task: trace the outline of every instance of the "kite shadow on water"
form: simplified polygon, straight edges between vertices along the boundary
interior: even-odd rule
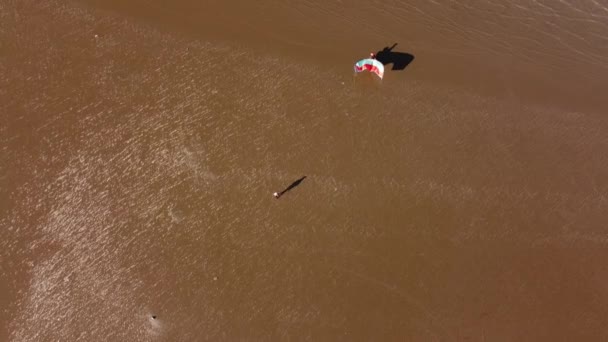
[[[390,47],[386,46],[383,50],[376,52],[376,59],[386,66],[388,64],[392,64],[392,70],[403,70],[414,60],[414,56],[412,54],[400,52],[395,52],[391,51],[397,46],[397,42]]]

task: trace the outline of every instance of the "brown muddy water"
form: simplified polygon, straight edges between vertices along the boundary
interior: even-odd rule
[[[531,341],[599,341],[608,339],[608,156],[608,86],[608,3],[604,1],[362,1],[128,1],[106,0],[57,1],[0,1],[0,331],[0,341]],[[382,56],[387,68],[383,82],[367,74],[352,75],[354,61],[398,43]],[[305,175],[304,179],[277,200],[272,196]]]

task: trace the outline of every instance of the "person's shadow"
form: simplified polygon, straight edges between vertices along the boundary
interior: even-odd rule
[[[403,70],[414,60],[414,56],[412,54],[400,52],[393,52],[392,50],[396,47],[397,43],[389,48],[388,46],[381,50],[376,53],[376,59],[386,66],[388,64],[392,64],[392,70]]]
[[[291,184],[285,189],[280,192],[277,193],[277,192],[274,193],[274,197],[278,199],[280,197],[286,193],[299,185],[306,177],[307,176],[304,176],[299,179],[295,181]]]

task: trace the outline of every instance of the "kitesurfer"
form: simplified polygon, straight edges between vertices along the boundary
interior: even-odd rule
[[[297,186],[307,177],[305,176],[304,176],[299,179],[295,181],[291,184],[285,189],[280,192],[274,192],[273,195],[276,199],[279,199],[281,196]]]

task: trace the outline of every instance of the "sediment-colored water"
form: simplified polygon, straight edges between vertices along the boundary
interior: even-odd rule
[[[24,1],[0,3],[0,117],[0,341],[162,341],[307,340],[326,341],[477,340],[481,341],[606,340],[607,281],[608,157],[606,81],[608,77],[608,5],[599,1],[472,1],[466,2],[382,1],[226,2],[212,1]],[[394,44],[390,63],[381,82],[368,74],[352,75],[354,61]],[[303,176],[305,180],[276,200],[272,195]]]

